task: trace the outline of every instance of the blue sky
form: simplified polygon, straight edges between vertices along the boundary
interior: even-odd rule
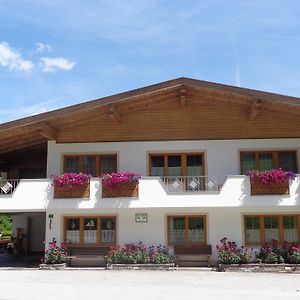
[[[38,113],[171,79],[183,76],[285,94],[300,97],[300,1],[252,0],[237,1],[223,0],[175,0],[161,1],[135,0],[127,1],[115,0],[99,1],[27,0],[0,0],[0,123]]]

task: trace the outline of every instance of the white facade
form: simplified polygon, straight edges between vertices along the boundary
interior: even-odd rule
[[[50,241],[54,237],[59,241],[63,241],[64,229],[64,216],[117,216],[117,244],[143,241],[146,245],[159,244],[167,244],[167,215],[205,215],[207,222],[207,243],[212,245],[213,250],[221,238],[225,236],[243,245],[244,235],[243,214],[294,214],[300,212],[300,187],[299,176],[291,183],[289,196],[250,196],[250,182],[248,177],[239,175],[240,171],[240,151],[255,150],[296,150],[299,162],[300,139],[262,139],[257,140],[168,141],[160,142],[134,142],[58,144],[52,141],[48,143],[47,176],[63,173],[63,157],[67,154],[105,154],[116,153],[118,161],[118,171],[132,171],[144,174],[139,184],[139,198],[102,198],[102,187],[99,178],[93,178],[90,183],[90,199],[53,199],[53,189],[50,179],[22,180],[13,195],[0,195],[0,212],[14,213],[19,212],[46,212],[45,240]],[[220,192],[213,191],[169,193],[159,177],[148,177],[149,153],[173,153],[201,152],[205,153],[205,176],[226,176],[227,178]],[[135,213],[148,213],[148,223],[135,223]],[[21,226],[25,221],[21,218],[16,218],[14,228]],[[53,215],[51,229],[49,215]],[[215,250],[212,257],[216,258]],[[34,249],[39,246],[31,245]]]

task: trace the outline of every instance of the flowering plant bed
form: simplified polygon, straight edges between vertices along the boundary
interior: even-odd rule
[[[49,249],[44,251],[46,252],[45,253],[44,258],[41,259],[40,269],[45,269],[49,270],[54,269],[62,269],[66,267],[66,255],[65,246],[63,242],[59,247],[57,243],[54,238],[53,241],[49,243]]]
[[[246,175],[250,177],[251,187],[251,195],[278,195],[289,194],[289,180],[294,180],[297,175],[292,172],[287,172],[281,169],[274,169],[270,171],[248,171]]]
[[[246,263],[250,262],[251,256],[247,249],[246,249],[242,246],[238,248],[236,243],[230,241],[225,237],[220,240],[221,244],[216,246],[216,247],[218,254],[218,260],[223,264],[239,264]]]
[[[54,198],[90,198],[90,188],[89,181],[91,176],[89,174],[75,173],[66,173],[62,175],[55,175],[50,177],[53,179],[54,193]]]
[[[146,248],[141,241],[138,245],[132,244],[126,244],[122,247],[112,247],[111,250],[106,258],[107,262],[107,267],[111,269],[115,267],[112,266],[116,264],[116,268],[121,265],[129,265],[128,269],[133,268],[132,266],[136,266],[147,265],[150,269],[155,265],[159,266],[163,265],[173,266],[174,268],[174,257],[169,254],[169,250],[166,246],[158,245],[157,247],[151,246]]]
[[[255,256],[250,264],[251,256],[243,247],[237,248],[235,242],[229,242],[225,237],[221,241],[222,244],[216,246],[218,253],[218,259],[220,263],[217,269],[222,272],[293,272],[300,273],[300,249],[296,243],[289,243],[285,242],[281,245],[279,245],[278,241],[273,239],[271,243],[266,243],[255,252]]]
[[[126,172],[107,174],[102,177],[102,197],[138,197],[139,180],[141,177],[141,175],[133,172]]]

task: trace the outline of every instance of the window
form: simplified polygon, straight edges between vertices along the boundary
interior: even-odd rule
[[[203,160],[204,154],[202,153],[194,154],[190,154],[184,153],[186,154],[150,154],[150,166],[149,170],[150,176],[161,176],[159,177],[168,176],[204,176],[204,158]]]
[[[91,155],[69,156],[64,156],[64,172],[71,173],[81,173],[90,174],[93,176],[98,176],[102,174],[117,172],[117,155],[113,154],[114,155]]]
[[[84,217],[65,217],[65,242],[69,244],[87,245],[114,245],[116,242],[116,216],[97,216],[89,217]]]
[[[168,216],[168,244],[172,245],[175,244],[184,244],[188,243],[197,244],[206,244],[206,220],[205,216]]]
[[[241,170],[241,174],[246,174],[247,171],[252,170],[270,170],[276,168],[281,168],[287,171],[292,171],[297,173],[297,166],[296,151],[263,151],[259,152],[240,152]]]
[[[299,225],[300,215],[270,215],[266,216],[244,216],[245,232],[245,244],[262,244],[265,242],[270,242],[274,239],[279,241],[280,243],[287,242],[296,242],[296,243],[300,241],[299,237],[300,233]]]

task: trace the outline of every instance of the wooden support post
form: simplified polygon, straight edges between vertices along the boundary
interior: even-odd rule
[[[182,108],[182,109],[186,107],[186,92],[185,88],[182,88],[180,91],[180,95],[179,99],[180,103],[179,101],[180,108]]]
[[[116,123],[119,124],[121,123],[121,114],[116,105],[114,104],[112,104],[108,106],[108,110],[110,118]]]
[[[253,121],[261,109],[262,107],[262,101],[263,100],[259,99],[255,101],[251,106],[249,110],[248,116],[248,120],[251,121]]]
[[[56,130],[51,127],[46,123],[44,123],[40,126],[42,127],[38,130],[39,134],[49,140],[56,140],[57,138],[57,134]]]

